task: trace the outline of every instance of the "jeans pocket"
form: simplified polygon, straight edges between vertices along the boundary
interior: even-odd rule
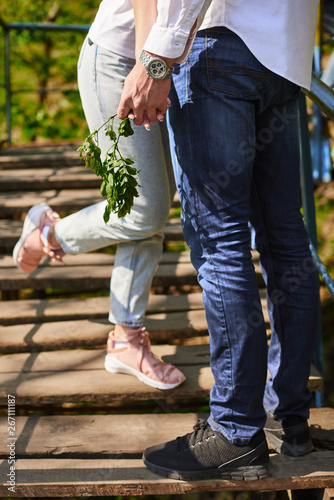
[[[226,93],[236,97],[243,98],[254,96],[261,90],[268,86],[270,80],[271,72],[258,61],[245,44],[236,34],[228,30],[222,31],[218,37],[215,37],[215,32],[213,29],[207,41],[207,61],[208,81],[211,89]]]

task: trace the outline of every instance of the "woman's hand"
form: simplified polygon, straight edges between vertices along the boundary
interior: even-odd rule
[[[142,63],[138,61],[135,65],[132,70],[126,78],[119,106],[117,112],[118,117],[121,119],[128,117],[133,120],[134,124],[139,126],[143,124],[148,131],[151,127],[151,123],[155,123],[158,120],[162,121],[167,110],[171,103],[168,97],[171,83],[171,79],[161,80],[156,80],[149,77]]]

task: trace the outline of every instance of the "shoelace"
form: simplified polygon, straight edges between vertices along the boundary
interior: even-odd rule
[[[211,436],[215,436],[215,433],[206,420],[200,418],[196,424],[193,428],[193,432],[177,438],[177,443],[178,451],[192,447],[199,443],[203,442],[203,440],[208,440]]]

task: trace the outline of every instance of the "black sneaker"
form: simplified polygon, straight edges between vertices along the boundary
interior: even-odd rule
[[[237,446],[228,442],[219,434],[214,431],[206,421],[199,419],[192,432],[175,440],[148,448],[143,455],[143,461],[148,468],[159,475],[175,479],[192,480],[216,478],[240,480],[254,480],[267,477],[271,469],[267,444],[263,430],[256,434],[248,445],[242,446]]]
[[[296,457],[304,455],[314,450],[314,448],[310,436],[307,420],[299,416],[289,416],[280,421],[278,421],[268,417],[264,430],[268,441],[277,452]]]

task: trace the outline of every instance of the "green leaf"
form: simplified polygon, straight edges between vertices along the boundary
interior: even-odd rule
[[[134,134],[134,132],[131,126],[131,124],[129,118],[124,118],[126,119],[121,120],[118,130],[119,135],[122,136],[126,137],[130,136]]]
[[[93,170],[97,176],[103,177],[100,188],[101,195],[108,201],[104,213],[103,218],[106,224],[109,220],[112,212],[117,213],[118,217],[123,217],[130,212],[133,205],[133,198],[138,196],[138,192],[136,188],[139,185],[136,177],[139,171],[135,167],[131,167],[134,163],[134,159],[128,158],[123,158],[119,149],[119,137],[128,137],[134,133],[128,118],[121,121],[118,130],[118,137],[113,130],[113,120],[116,115],[113,115],[102,125],[85,139],[83,143],[78,149],[80,157],[84,156],[85,165]],[[98,145],[98,131],[105,126],[105,133],[111,140],[114,143],[107,152],[105,158],[102,163],[101,154],[101,150]]]
[[[114,142],[118,139],[117,138],[116,134],[112,128],[108,128],[110,129],[106,129],[105,134],[107,136],[111,139],[112,142]]]

